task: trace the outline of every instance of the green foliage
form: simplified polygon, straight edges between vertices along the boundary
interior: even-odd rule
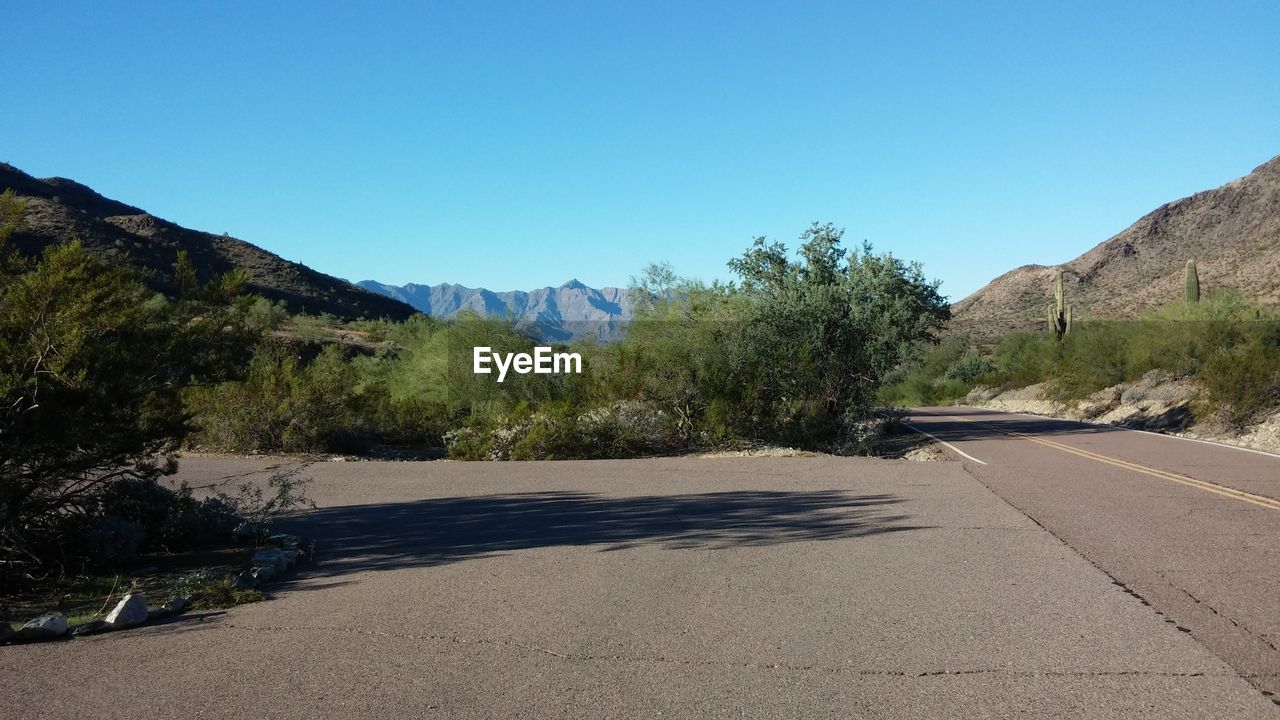
[[[229,510],[228,515],[235,518],[238,526],[241,522],[255,530],[259,538],[267,536],[275,519],[284,514],[301,508],[314,508],[315,504],[306,496],[306,490],[311,481],[301,475],[307,464],[297,466],[272,473],[266,480],[265,485],[259,482],[245,482],[236,487],[234,494],[219,491],[209,501]]]
[[[1022,387],[1043,381],[1049,376],[1061,351],[1059,346],[1052,339],[1038,333],[1013,333],[1002,338],[996,351],[994,383],[1011,387]]]
[[[257,334],[263,334],[281,327],[289,317],[288,313],[283,304],[279,302],[274,302],[262,297],[255,297],[245,310],[245,326]]]
[[[174,265],[174,285],[182,295],[187,295],[196,290],[199,283],[196,269],[185,249],[177,252],[177,258]]]
[[[980,354],[970,351],[947,368],[943,375],[946,380],[958,382],[967,385],[972,385],[995,371],[995,365],[991,360]]]
[[[1220,349],[1209,357],[1199,374],[1214,401],[1219,405],[1227,422],[1235,426],[1243,426],[1280,405],[1280,325],[1272,323],[1267,329],[1251,334],[1248,339],[1235,347]]]
[[[12,233],[16,230],[20,223],[25,209],[25,203],[17,198],[12,189],[6,189],[0,195],[0,259],[6,254],[6,243]]]
[[[1197,303],[1175,303],[1135,321],[1098,321],[1081,324],[1059,344],[1035,334],[1018,333],[1004,337],[996,353],[996,372],[985,381],[997,385],[1016,388],[1045,381],[1047,392],[1058,400],[1073,401],[1109,386],[1137,380],[1151,370],[1160,370],[1174,377],[1196,378],[1205,385],[1211,402],[1230,424],[1241,425],[1280,403],[1276,393],[1280,359],[1280,323],[1274,315],[1242,300],[1236,293],[1217,293]]]
[[[504,383],[471,372],[471,347],[487,346],[497,353],[530,352],[535,342],[508,322],[467,317],[445,322],[418,316],[402,324],[370,323],[342,329],[331,316],[286,318],[280,306],[242,295],[249,278],[235,271],[200,284],[188,254],[178,253],[173,278],[182,295],[172,300],[148,293],[126,271],[91,258],[76,246],[53,250],[37,266],[25,264],[6,285],[10,371],[4,389],[19,407],[39,408],[33,393],[67,392],[55,405],[83,422],[63,422],[43,457],[53,458],[52,449],[83,446],[69,431],[96,442],[134,444],[92,464],[58,472],[84,477],[126,465],[129,477],[153,479],[168,469],[143,460],[172,451],[181,439],[210,449],[295,452],[364,451],[376,445],[439,445],[447,441],[458,456],[585,457],[645,454],[740,438],[824,448],[857,431],[885,378],[947,319],[947,306],[917,267],[865,247],[849,253],[835,227],[815,224],[804,232],[795,258],[782,245],[761,240],[730,264],[741,284],[706,286],[678,278],[668,264],[650,266],[638,284],[638,319],[624,340],[606,346],[587,340],[570,348],[584,356],[587,375],[509,374]],[[157,518],[112,511],[100,525],[126,556],[137,526],[143,544],[165,536]],[[48,338],[27,332],[31,318],[50,302],[63,304]],[[363,332],[373,343],[343,344]],[[71,402],[78,392],[93,405]],[[972,373],[972,361],[954,371]],[[32,474],[48,478],[48,467]]]
[[[184,385],[222,380],[232,374],[250,334],[242,323],[246,301],[233,297],[215,305],[195,298],[171,303],[150,293],[130,270],[73,242],[48,246],[41,257],[32,259],[5,251],[0,266],[0,548],[4,573],[31,578],[84,562],[84,543],[64,542],[76,530],[96,529],[102,542],[110,541],[113,556],[127,555],[133,545],[163,540],[146,534],[146,524],[102,510],[113,488],[124,482],[151,483],[175,468],[167,459],[188,429],[178,395]],[[143,528],[141,536],[130,525]]]
[[[880,403],[901,407],[912,407],[945,405],[967,394],[974,383],[993,372],[994,367],[990,360],[971,349],[971,338],[964,333],[946,337],[936,345],[928,344],[924,350],[902,364],[890,377],[890,381],[879,394]]]
[[[359,450],[364,447],[365,432],[360,414],[356,372],[337,346],[326,346],[314,360],[304,364],[289,347],[265,340],[258,347],[244,378],[208,387],[192,387],[186,391],[186,402],[196,426],[190,440],[196,445],[225,450],[307,452]]]
[[[339,319],[331,314],[324,313],[320,315],[311,315],[301,314],[293,316],[289,323],[292,332],[300,341],[315,343],[330,342],[336,339],[336,329],[340,324]]]
[[[915,352],[916,344],[929,340],[950,315],[935,283],[926,281],[918,265],[907,264],[889,255],[875,255],[868,245],[846,257],[840,231],[829,225],[814,224],[801,236],[800,262],[787,260],[783,246],[761,240],[729,266],[740,276],[743,316],[730,377],[741,393],[728,395],[737,402],[737,429],[742,435],[812,448],[836,441],[865,418],[885,378]]]
[[[1184,300],[1188,303],[1198,303],[1200,300],[1201,291],[1196,264],[1194,260],[1188,260],[1186,264],[1184,275]]]
[[[221,609],[243,604],[258,602],[265,598],[260,590],[237,588],[232,577],[223,575],[216,577],[207,577],[195,578],[185,584],[185,594],[190,596],[192,610],[206,610]]]
[[[59,533],[63,547],[75,548],[73,555],[84,560],[86,567],[101,569],[119,569],[143,552],[188,550],[230,540],[233,531],[242,520],[232,506],[218,498],[196,499],[187,486],[175,491],[145,478],[126,478],[105,485],[94,502],[87,507],[85,513],[67,517]]]
[[[466,427],[448,434],[449,452],[454,459],[479,460],[535,460],[634,457],[669,453],[687,446],[687,438],[681,438],[667,416],[650,404],[632,401],[620,401],[587,410],[567,402],[554,403],[535,412],[525,405],[493,422]]]
[[[636,283],[637,318],[621,341],[605,345],[586,340],[567,348],[584,356],[585,375],[508,374],[504,382],[471,372],[472,348],[484,345],[496,353],[531,352],[536,342],[507,322],[466,315],[448,322],[419,316],[400,324],[364,324],[359,327],[380,341],[377,351],[346,355],[328,347],[311,361],[292,352],[261,346],[244,379],[189,391],[186,403],[200,429],[191,441],[207,447],[234,450],[331,451],[381,445],[445,444],[454,458],[528,458],[609,457],[656,453],[739,438],[824,448],[857,431],[885,377],[945,320],[948,308],[917,267],[864,248],[850,255],[841,246],[841,233],[829,225],[814,225],[803,234],[798,260],[788,257],[784,246],[759,241],[732,265],[742,284],[706,286],[677,277],[668,265],[651,265]],[[325,325],[317,320],[294,319],[295,334],[307,340],[306,324]]]

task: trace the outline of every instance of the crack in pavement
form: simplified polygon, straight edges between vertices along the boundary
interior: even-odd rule
[[[573,662],[618,662],[805,672],[908,678],[990,675],[1013,677],[1051,677],[1074,678],[1103,677],[1219,678],[1252,677],[1276,677],[1280,675],[1241,675],[1233,671],[1221,672],[1191,672],[1139,670],[1093,671],[1016,670],[1005,668],[950,669],[919,671],[888,670],[809,664],[737,662],[733,661],[678,658],[663,656],[600,655],[580,653],[563,653],[537,646],[514,641],[464,637],[452,635],[400,633],[328,626],[257,626],[218,622],[213,628],[253,632],[312,632],[347,634],[403,640],[445,642],[450,644],[516,648],[532,653],[541,654]]]
[[[1270,641],[1265,633],[1261,634],[1253,631],[1248,627],[1216,609],[1215,607],[1197,597],[1186,589],[1178,585],[1174,585],[1170,580],[1170,583],[1198,605],[1205,608],[1215,615],[1222,618],[1247,634],[1265,644],[1274,651],[1280,652],[1280,648]]]

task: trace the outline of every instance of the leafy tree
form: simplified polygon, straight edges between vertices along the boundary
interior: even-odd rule
[[[177,258],[174,265],[174,284],[182,295],[187,295],[196,289],[198,282],[197,272],[186,250],[180,250],[177,254]]]
[[[806,446],[837,439],[865,416],[884,378],[924,341],[931,340],[949,316],[949,308],[938,292],[938,282],[925,280],[919,264],[908,264],[888,254],[875,254],[868,244],[850,255],[842,246],[842,231],[829,224],[814,224],[802,234],[798,261],[789,260],[784,246],[761,238],[741,257],[729,263],[741,280],[741,291],[747,300],[742,339],[743,364],[737,370],[743,421],[778,438]]]
[[[215,305],[195,300],[171,303],[147,290],[133,270],[87,250],[75,241],[48,246],[38,260],[7,252],[0,264],[0,564],[0,575],[33,577],[64,565],[72,559],[68,533],[95,512],[105,490],[124,480],[151,482],[176,469],[170,455],[188,429],[178,393],[186,384],[217,381],[233,374],[246,339],[242,321],[249,299]]]

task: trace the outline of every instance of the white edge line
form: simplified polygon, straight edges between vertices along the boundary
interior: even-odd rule
[[[940,439],[933,435],[909,423],[902,424],[914,431],[931,439],[950,449],[960,455],[972,461],[983,465],[987,465],[987,463],[968,454],[949,443]]]
[[[1251,453],[1279,459],[1280,454],[1273,453],[1258,449],[1211,440],[1146,430],[1118,425],[1044,415],[991,409],[978,406],[957,406],[961,407],[970,407],[995,413],[1017,415],[1030,418],[1049,419],[1095,427],[1127,431],[1171,439],[1188,441]]]
[[[1107,426],[1100,424],[1096,425],[1107,427],[1117,427],[1123,429],[1150,435],[1193,442],[1242,451],[1274,458],[1280,459],[1280,454],[1276,454],[1258,449],[1205,439],[1188,437],[1132,428],[1127,428],[1120,426]],[[1089,423],[1091,426],[1095,423]]]

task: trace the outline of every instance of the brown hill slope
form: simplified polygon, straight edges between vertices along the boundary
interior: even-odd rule
[[[120,202],[102,196],[86,186],[64,178],[36,179],[9,165],[0,163],[0,191],[11,188],[25,203],[24,219],[10,241],[16,248],[28,254],[38,254],[44,246],[79,238],[89,249],[125,257],[132,265],[149,271],[148,282],[158,290],[172,291],[173,266],[179,250],[186,250],[202,281],[237,267],[249,274],[249,290],[274,300],[283,300],[292,312],[329,313],[345,319],[388,317],[401,320],[416,312],[406,304],[295,263],[239,239],[187,229]]]
[[[1270,307],[1280,308],[1280,155],[1246,175],[1215,190],[1204,191],[1161,206],[1118,234],[1062,267],[1066,294],[1079,319],[1131,317],[1182,298],[1184,265],[1188,259],[1196,260],[1203,290],[1207,293],[1226,288],[1236,289],[1245,297]],[[989,337],[1012,331],[1041,328],[1052,296],[1050,285],[1056,268],[1029,264],[1006,273],[954,305],[951,330]]]

